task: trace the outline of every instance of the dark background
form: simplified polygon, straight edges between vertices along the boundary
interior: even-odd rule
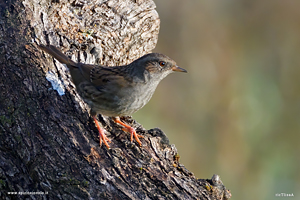
[[[178,149],[180,156],[180,161],[199,178],[211,178],[214,173],[219,174],[226,187],[231,190],[234,199],[253,200],[251,199],[279,200],[288,198],[275,196],[281,193],[293,194],[295,196],[287,199],[299,199],[300,177],[300,59],[300,1],[286,0],[259,1],[233,0],[222,1],[212,0],[208,1],[192,0],[155,0],[161,21],[161,26],[158,43],[154,52],[164,53],[177,61],[179,66],[188,70],[188,74],[175,73],[169,76],[160,84],[150,103],[134,115],[134,118],[146,128],[158,127],[164,130],[170,140]]]

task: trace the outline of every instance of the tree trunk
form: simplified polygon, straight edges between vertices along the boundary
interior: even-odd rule
[[[89,109],[76,92],[67,68],[37,48],[37,43],[52,44],[60,48],[74,60],[86,63],[108,65],[120,65],[127,64],[152,50],[156,45],[159,28],[159,19],[153,0],[103,0],[93,1],[71,0],[23,0],[9,0],[0,2],[0,129],[0,199],[228,199],[232,195],[224,187],[218,175],[214,175],[211,180],[197,179],[180,163],[175,146],[170,144],[165,134],[159,129],[146,130],[139,124],[129,117],[122,119],[136,128],[138,133],[144,136],[142,147],[130,142],[129,135],[125,132],[108,117],[99,116],[99,120],[112,141],[110,149],[99,145],[98,131],[89,115]]]

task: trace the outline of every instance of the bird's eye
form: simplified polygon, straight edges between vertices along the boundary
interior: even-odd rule
[[[160,61],[159,64],[161,67],[164,67],[166,63],[164,61]]]

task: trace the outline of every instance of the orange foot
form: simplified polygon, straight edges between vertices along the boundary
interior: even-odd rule
[[[142,144],[140,140],[139,139],[139,138],[143,138],[143,136],[137,134],[134,128],[126,124],[121,121],[120,120],[118,117],[114,117],[113,120],[117,123],[122,125],[123,126],[125,127],[122,130],[130,133],[131,135],[131,143],[133,140],[133,136],[140,146],[142,146]]]
[[[94,121],[99,132],[100,147],[102,144],[102,139],[104,143],[109,150],[110,148],[110,147],[108,143],[107,142],[111,143],[109,142],[111,142],[110,139],[108,139],[104,132],[104,131],[100,126],[95,116],[93,116]]]

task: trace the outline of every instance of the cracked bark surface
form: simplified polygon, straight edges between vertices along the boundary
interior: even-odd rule
[[[76,92],[69,75],[67,68],[36,48],[36,43],[50,43],[60,48],[74,60],[86,63],[108,65],[120,65],[127,64],[152,50],[157,42],[159,27],[159,19],[153,0],[109,0],[87,1],[74,0],[68,1],[38,1],[34,0],[0,2],[0,133],[0,199],[227,199],[232,196],[223,184],[218,175],[214,175],[211,179],[198,179],[180,163],[178,154],[174,145],[170,145],[167,136],[159,129],[146,130],[130,117],[122,118],[125,122],[136,128],[137,132],[143,136],[142,147],[130,142],[129,135],[125,132],[108,117],[99,116],[99,120],[112,142],[109,150],[104,146],[100,147],[97,129],[88,113],[89,109]],[[60,95],[49,81],[49,77],[60,81]],[[40,191],[45,194],[33,194]],[[18,194],[9,194],[14,191]]]

